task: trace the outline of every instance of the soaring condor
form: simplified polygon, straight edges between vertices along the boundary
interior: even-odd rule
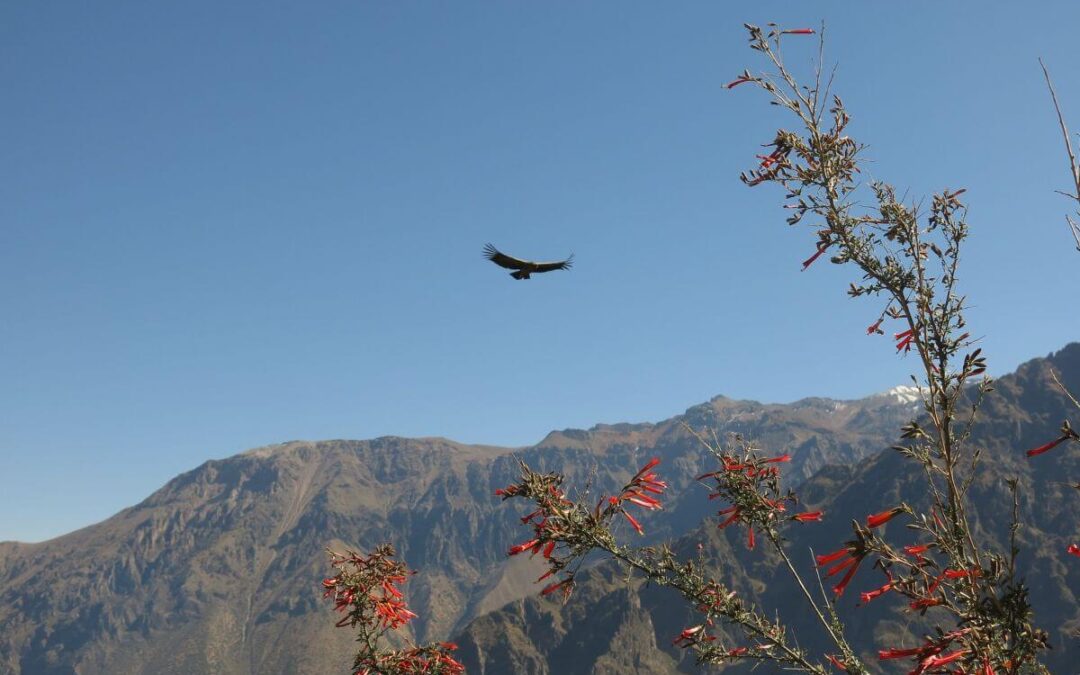
[[[518,259],[498,251],[490,242],[485,247],[483,252],[485,257],[501,267],[515,271],[511,273],[512,277],[518,280],[529,279],[531,274],[548,272],[555,270],[567,270],[572,267],[573,255],[571,254],[566,260],[555,262],[535,262]]]

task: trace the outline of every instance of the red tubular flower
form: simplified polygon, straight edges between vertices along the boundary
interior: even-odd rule
[[[622,504],[625,501],[650,510],[657,510],[663,507],[659,500],[645,493],[662,494],[668,483],[659,480],[656,473],[651,472],[661,461],[659,457],[654,457],[641,468],[630,480],[620,496],[608,498],[609,503],[625,517],[639,534],[644,534],[643,529],[638,521],[623,509]],[[597,504],[597,513],[601,505]]]
[[[819,244],[816,252],[802,263],[802,271],[804,271],[823,254],[828,248],[830,244],[829,243]]]
[[[732,657],[743,656],[749,652],[749,648],[744,646],[740,647],[729,649],[726,656]]]
[[[538,509],[520,519],[523,524],[528,523],[536,517],[542,514],[543,510],[542,509]]]
[[[943,522],[941,517],[939,517],[936,506],[932,511],[932,515],[936,525],[940,529],[944,530],[945,526]]]
[[[1055,440],[1033,449],[1027,451],[1026,455],[1029,457],[1033,457],[1044,453],[1052,449],[1063,442],[1069,439],[1069,435],[1063,435]]]
[[[784,499],[775,500],[764,498],[763,497],[763,501],[776,510],[782,512],[786,511],[786,505]]]
[[[739,517],[741,510],[736,507],[731,507],[733,510],[730,516],[725,520],[718,525],[718,529],[723,529],[727,527],[736,521]]]
[[[922,545],[910,545],[903,547],[903,551],[909,555],[921,560],[922,558],[922,554],[927,552],[931,548],[933,547],[933,544],[926,544]]]
[[[761,460],[761,463],[777,463],[790,462],[791,458],[790,454],[785,454],[780,456]]]
[[[944,600],[937,598],[923,598],[911,602],[909,606],[913,611],[918,611],[927,609],[931,607],[940,605],[944,603]]]
[[[914,338],[914,333],[912,329],[908,329],[908,330],[895,334],[894,337],[897,341],[896,347],[897,351],[910,351],[911,345]]]
[[[742,76],[737,79],[725,85],[724,84],[724,88],[731,89],[737,86],[745,83],[755,81],[751,78]]]
[[[388,580],[384,580],[381,585],[382,588],[387,594],[399,599],[403,597],[403,594]]]
[[[815,33],[814,29],[804,28],[797,29],[790,29],[781,31],[781,35],[810,35]]]
[[[805,512],[793,515],[792,520],[803,522],[818,522],[822,520],[823,515],[823,511],[815,511],[813,512]]]
[[[861,593],[860,598],[862,603],[865,604],[891,590],[893,586],[893,581],[890,576],[889,582],[875,590]]]
[[[920,655],[924,653],[927,647],[918,647],[920,648],[898,649],[894,649],[880,650],[878,654],[879,660],[886,660],[911,657]]]
[[[838,669],[845,672],[847,671],[847,666],[834,655],[826,655],[826,659],[834,666]]]
[[[644,494],[636,493],[629,493],[625,500],[642,507],[653,510],[657,510],[662,508],[661,503],[657,500]]]
[[[511,556],[519,554],[527,550],[537,547],[540,543],[540,539],[533,539],[515,546],[508,550],[508,555]]]
[[[855,564],[860,559],[857,557],[851,556],[831,566],[825,573],[826,578],[831,577],[848,568]]]
[[[695,636],[704,630],[704,625],[698,625],[683,630],[673,641],[672,644],[687,643],[680,645],[685,647],[696,642]]]
[[[640,478],[650,470],[658,465],[661,461],[659,457],[654,457],[635,474],[631,480],[632,483],[635,480]]]
[[[1080,557],[1080,546],[1074,544],[1070,544],[1067,549],[1067,553],[1075,556]]]
[[[852,552],[849,548],[846,547],[829,554],[815,556],[815,560],[816,564],[819,568],[846,556],[850,556]]]
[[[750,465],[740,463],[730,458],[724,458],[724,470],[729,472],[738,471],[748,468]]]
[[[779,149],[768,155],[755,155],[755,157],[761,160],[759,167],[761,169],[766,169],[781,159],[785,155],[785,151]]]
[[[896,507],[867,517],[867,527],[872,529],[880,526],[886,523],[905,510],[901,507]]]
[[[867,553],[853,543],[831,554],[816,556],[816,563],[819,568],[832,564],[825,572],[825,577],[831,577],[847,569],[847,571],[838,584],[833,588],[833,592],[838,596],[842,594],[853,577]]]
[[[884,317],[877,320],[874,324],[870,325],[867,329],[867,335],[880,334],[884,334],[880,327],[884,320]]]
[[[853,559],[854,563],[841,580],[833,589],[834,594],[838,597],[843,594],[847,586],[850,582],[858,569],[863,557],[861,556]]]
[[[748,550],[753,550],[755,547],[755,537],[753,527],[749,525],[748,530],[748,543],[747,541]]]
[[[971,650],[960,650],[947,655],[937,656],[931,656],[919,663],[920,667],[924,669],[936,668],[961,659],[968,654]]]
[[[568,595],[572,588],[573,582],[572,578],[568,578],[554,583],[546,587],[541,591],[541,595],[547,596],[557,590],[562,589],[564,595]]]

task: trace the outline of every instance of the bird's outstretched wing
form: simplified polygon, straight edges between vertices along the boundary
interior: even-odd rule
[[[539,273],[557,270],[567,270],[573,267],[573,255],[562,261],[534,263],[535,267],[535,272]]]
[[[530,263],[504,254],[496,249],[492,244],[488,243],[484,248],[483,252],[485,257],[496,264],[507,269],[521,270],[530,266]]]

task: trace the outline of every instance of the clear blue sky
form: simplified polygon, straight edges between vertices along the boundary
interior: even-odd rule
[[[871,172],[915,196],[944,187],[968,187],[973,231],[963,282],[974,306],[969,316],[998,374],[1080,337],[1076,306],[1080,261],[1064,226],[1066,165],[1036,57],[1048,60],[1075,128],[1080,129],[1080,3],[870,2],[348,2],[8,2],[0,15],[0,539],[40,540],[94,522],[140,500],[180,471],[251,447],[292,439],[441,435],[464,441],[519,445],[537,441],[551,428],[662,419],[716,394],[783,402],[810,395],[857,397],[905,382],[911,365],[891,355],[887,340],[862,334],[880,307],[845,299],[848,273],[823,263],[799,273],[813,235],[786,227],[776,188],[746,189],[736,177],[783,120],[755,90],[721,88],[755,56],[745,46],[743,21],[829,27],[829,57],[839,62],[837,87],[856,118],[851,132],[870,145]],[[512,253],[546,260],[575,252],[576,269],[518,283],[479,256],[486,241]]]

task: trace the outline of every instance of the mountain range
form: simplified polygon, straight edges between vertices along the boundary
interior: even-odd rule
[[[507,559],[505,551],[523,536],[516,509],[493,498],[493,490],[515,481],[521,460],[535,468],[566,473],[569,483],[611,493],[649,457],[658,456],[670,486],[663,511],[649,515],[645,544],[671,539],[686,547],[703,543],[719,573],[767,608],[791,608],[790,592],[766,552],[746,552],[738,532],[715,530],[714,510],[693,478],[709,467],[708,456],[686,426],[752,438],[757,446],[793,455],[787,473],[808,505],[838,515],[815,527],[800,528],[792,550],[833,550],[849,531],[849,520],[900,500],[918,503],[918,474],[888,447],[919,409],[910,389],[901,388],[853,402],[814,397],[783,406],[717,397],[665,422],[605,425],[553,432],[534,446],[519,448],[467,445],[439,438],[289,442],[206,463],[173,479],[147,499],[96,525],[41,543],[0,542],[0,672],[23,675],[122,674],[345,673],[351,661],[352,638],[321,598],[319,581],[330,572],[324,549],[367,548],[389,540],[417,573],[406,586],[411,607],[419,614],[409,639],[456,639],[470,673],[694,672],[692,661],[671,646],[671,639],[692,617],[675,596],[626,577],[609,565],[597,564],[566,605],[536,597],[536,561]],[[1076,453],[1052,453],[1035,462],[1023,460],[1023,448],[1045,442],[1069,413],[1068,402],[1048,378],[1052,366],[1074,391],[1080,391],[1080,343],[1002,377],[986,406],[977,441],[985,447],[983,470],[973,492],[979,526],[990,538],[999,537],[1010,502],[1002,498],[1004,476],[1019,476],[1027,525],[1020,535],[1035,602],[1054,640],[1054,662],[1063,664],[1080,649],[1069,635],[1080,623],[1074,589],[1080,588],[1080,568],[1058,554],[1076,533],[1079,498],[1059,477],[1080,475]],[[861,644],[905,636],[911,618],[881,606],[858,609],[866,619],[852,623]],[[818,644],[814,626],[796,624],[808,644]]]
[[[1007,551],[1012,499],[1005,480],[1017,478],[1022,526],[1018,533],[1020,575],[1030,588],[1036,624],[1048,632],[1052,649],[1043,656],[1052,673],[1073,673],[1080,653],[1080,562],[1064,552],[1080,536],[1080,496],[1074,486],[1080,475],[1080,453],[1067,445],[1060,451],[1028,460],[1023,450],[1039,446],[1056,436],[1062,420],[1080,414],[1050,377],[1054,371],[1070,391],[1080,391],[1080,344],[1073,344],[1055,354],[1023,364],[1015,373],[999,379],[985,402],[971,443],[983,453],[969,497],[975,531],[981,541],[990,541],[999,552]],[[671,644],[682,628],[700,623],[700,618],[668,589],[644,586],[610,564],[593,567],[565,605],[530,595],[473,621],[458,637],[469,673],[664,673],[701,672],[690,656]],[[840,462],[823,468],[798,488],[803,508],[827,513],[824,522],[791,528],[788,549],[813,585],[812,552],[831,552],[851,538],[851,521],[905,502],[919,509],[927,507],[920,467],[889,449],[857,462]],[[768,550],[747,551],[740,528],[717,530],[714,516],[677,541],[674,548],[685,556],[700,555],[711,572],[747,598],[755,600],[763,611],[783,617],[802,646],[818,654],[828,654],[830,645],[777,556]],[[853,644],[862,647],[862,661],[885,672],[908,672],[909,662],[878,662],[877,649],[916,646],[934,618],[909,611],[906,604],[883,599],[858,607],[858,592],[879,587],[886,579],[877,570],[862,570],[837,606]],[[886,526],[886,535],[898,545],[915,542],[902,526]],[[731,664],[723,672],[749,672],[752,666]],[[736,646],[746,643],[733,633],[726,644]]]

